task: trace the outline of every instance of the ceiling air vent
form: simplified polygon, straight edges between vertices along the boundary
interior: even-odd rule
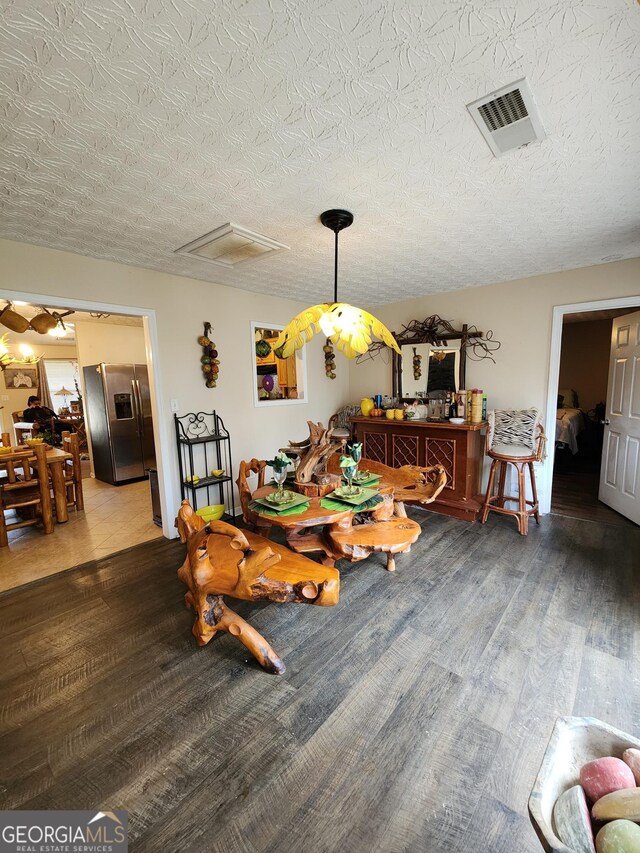
[[[283,250],[290,248],[267,237],[256,233],[231,223],[226,224],[175,250],[176,253],[186,254],[204,261],[228,268],[232,268],[240,264],[266,257]]]
[[[467,105],[467,108],[494,155],[498,157],[514,149],[523,147],[536,140],[544,139],[545,135],[541,120],[526,79],[523,78]]]

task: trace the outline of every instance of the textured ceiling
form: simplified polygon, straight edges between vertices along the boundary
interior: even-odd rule
[[[395,0],[175,0],[0,0],[0,236],[205,279],[250,290],[314,301],[332,297],[332,234],[317,221],[321,210],[339,205],[355,212],[355,224],[341,235],[340,298],[372,304],[640,255],[640,6],[631,0],[434,0],[427,2]],[[523,76],[528,78],[548,135],[545,140],[495,160],[466,110],[465,104]],[[172,251],[230,220],[289,245],[291,250],[230,272]]]

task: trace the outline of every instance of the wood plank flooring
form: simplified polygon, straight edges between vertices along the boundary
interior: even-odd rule
[[[176,571],[184,553],[180,543],[158,540],[0,596],[1,671],[0,676],[0,804],[1,808],[125,808],[130,813],[130,849],[139,853],[245,853],[382,853],[475,851],[533,853],[541,849],[527,818],[527,799],[556,716],[570,714],[591,715],[636,734],[640,731],[640,687],[635,662],[640,651],[640,530],[548,515],[526,538],[518,535],[512,519],[491,516],[487,525],[470,524],[431,513],[411,511],[424,533],[409,555],[399,555],[395,575],[385,572],[383,554],[356,565],[342,563],[341,601],[335,608],[239,603],[236,609],[267,637],[288,665],[282,677],[265,674],[237,641],[225,635],[200,650],[191,635],[192,612],[185,610]]]
[[[599,486],[599,468],[594,469],[587,466],[576,465],[575,469],[571,469],[563,471],[554,471],[551,506],[551,512],[558,515],[626,527],[635,526],[633,522],[598,500]]]

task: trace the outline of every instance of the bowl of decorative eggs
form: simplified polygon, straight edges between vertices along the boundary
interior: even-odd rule
[[[582,853],[594,851],[598,853],[634,853],[640,846],[640,740],[601,721],[590,717],[560,717],[556,721],[536,780],[529,799],[529,814],[542,846],[547,853]]]

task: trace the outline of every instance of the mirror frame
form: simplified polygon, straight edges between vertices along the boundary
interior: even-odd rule
[[[295,399],[284,398],[276,399],[260,399],[258,395],[258,378],[255,348],[255,335],[257,329],[264,330],[282,331],[285,327],[281,324],[255,321],[251,321],[251,364],[254,408],[262,409],[273,406],[304,404],[309,402],[308,389],[306,347],[295,352],[296,364],[296,373],[298,380],[297,388],[300,389],[300,379],[302,379],[302,395]]]
[[[399,346],[411,345],[423,343],[446,346],[450,341],[460,340],[458,383],[458,390],[466,389],[466,347],[471,337],[481,337],[483,333],[468,334],[468,324],[464,324],[461,330],[446,334],[440,334],[431,336],[414,334],[409,335],[393,334]],[[402,358],[393,350],[392,355],[392,395],[403,401],[414,399],[409,397],[405,397],[402,392]],[[426,378],[425,380],[425,393],[426,391]]]

